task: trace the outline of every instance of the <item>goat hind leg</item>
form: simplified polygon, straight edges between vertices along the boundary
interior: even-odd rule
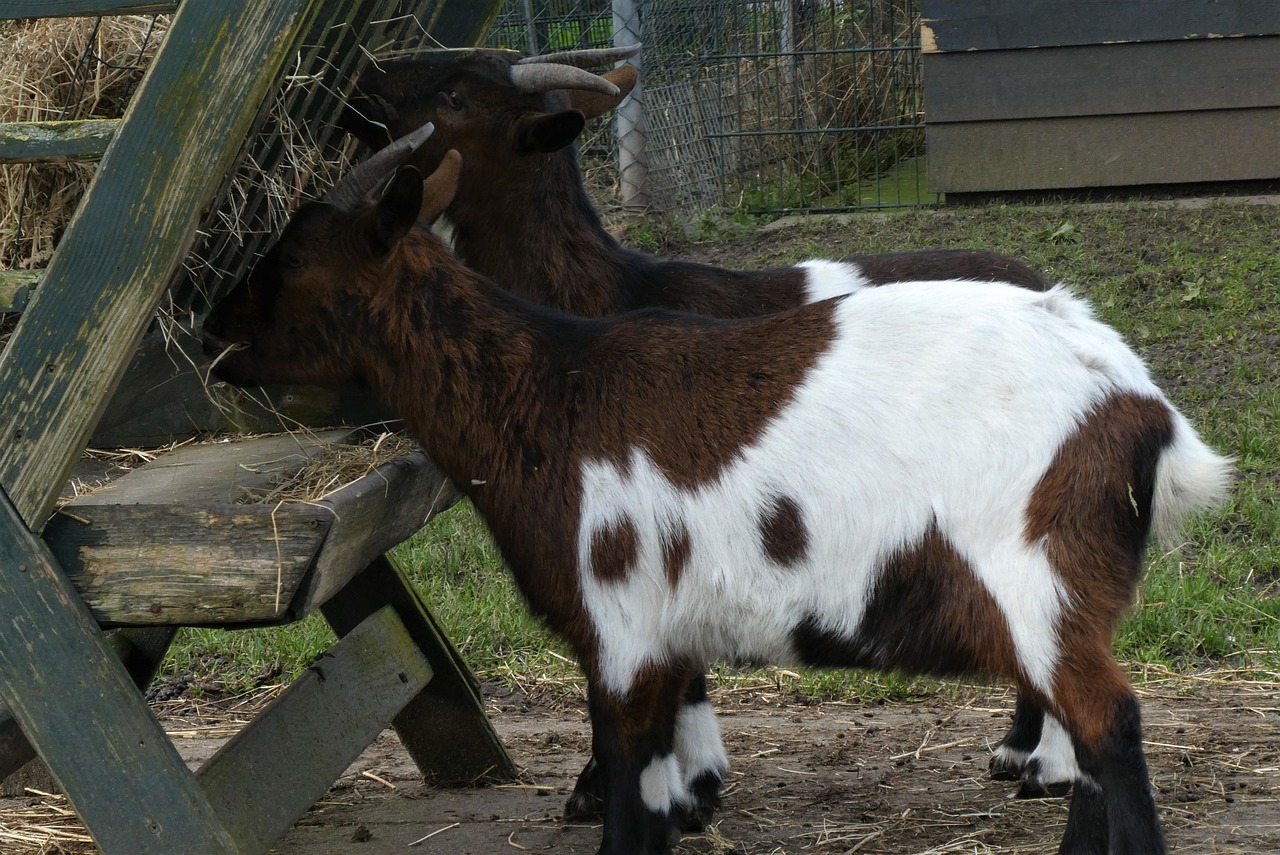
[[[1143,750],[1139,703],[1113,661],[1111,679],[1097,681],[1077,692],[1063,708],[1063,725],[1071,735],[1080,769],[1060,853],[1074,855],[1163,855],[1167,852]]]

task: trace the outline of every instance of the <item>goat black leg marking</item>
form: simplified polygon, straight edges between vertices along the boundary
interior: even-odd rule
[[[680,830],[686,833],[702,832],[723,804],[720,793],[724,768],[723,746],[710,709],[705,674],[697,673],[691,677],[683,699],[681,714],[677,717],[676,747],[678,758],[687,780],[685,810]],[[565,821],[584,822],[599,820],[603,815],[605,793],[603,779],[599,764],[593,755],[580,774],[564,809]],[[697,718],[698,733],[682,734],[680,727]],[[714,740],[714,744],[685,747],[692,740]]]
[[[992,779],[1004,781],[1019,781],[1031,753],[1039,742],[1044,719],[1044,710],[1023,694],[1019,692],[1010,729],[997,746],[990,761],[990,772]]]
[[[564,819],[573,822],[584,822],[598,819],[603,815],[604,795],[602,777],[599,765],[593,755],[580,774],[564,809]]]
[[[675,716],[687,678],[669,672],[655,673],[636,680],[626,699],[620,699],[600,689],[594,680],[589,687],[594,757],[604,797],[604,819],[603,840],[597,855],[667,855],[680,836],[680,826],[684,819],[683,792],[674,745]]]
[[[1076,788],[1061,849],[1061,853],[1110,853],[1114,855],[1162,855],[1168,852],[1160,825],[1142,745],[1142,732],[1139,707],[1136,698],[1131,694],[1117,703],[1111,729],[1096,749],[1076,743],[1077,758],[1083,777]]]

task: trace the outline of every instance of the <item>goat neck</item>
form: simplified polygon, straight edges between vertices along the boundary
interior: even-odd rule
[[[532,154],[515,159],[490,175],[474,162],[464,162],[459,192],[445,215],[454,229],[454,249],[469,267],[521,297],[583,316],[600,316],[617,312],[624,274],[618,262],[619,244],[605,229],[586,194],[574,150],[567,148],[546,154]]]

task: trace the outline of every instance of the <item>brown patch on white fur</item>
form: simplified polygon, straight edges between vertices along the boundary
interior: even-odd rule
[[[782,566],[788,566],[803,560],[808,550],[809,535],[800,508],[792,498],[785,496],[775,497],[772,505],[762,511],[759,524],[763,552],[775,563]]]
[[[669,585],[673,590],[677,588],[680,580],[690,560],[692,547],[689,533],[687,527],[681,524],[679,530],[663,540],[663,561],[665,574]]]
[[[624,518],[614,525],[606,528],[597,529],[592,535],[590,553],[590,565],[592,573],[600,580],[606,582],[614,582],[624,580],[635,563],[638,552],[638,534],[634,525],[629,518]]]
[[[1168,405],[1160,400],[1124,392],[1109,397],[1093,407],[1059,449],[1054,461],[1039,482],[1029,501],[1025,536],[1029,544],[1043,543],[1050,562],[1068,592],[1056,635],[1073,641],[1054,677],[1053,691],[1063,724],[1088,745],[1097,747],[1109,732],[1118,702],[1132,693],[1110,650],[1116,625],[1133,601],[1152,518],[1152,499],[1159,455],[1173,437],[1173,420]]]

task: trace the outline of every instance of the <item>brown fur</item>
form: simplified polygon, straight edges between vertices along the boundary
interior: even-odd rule
[[[674,536],[663,540],[663,561],[666,578],[673,591],[676,589],[691,557],[691,541],[687,528],[682,525],[679,530]]]
[[[782,496],[776,498],[771,506],[763,512],[760,521],[761,539],[764,553],[774,562],[783,566],[794,564],[804,559],[807,553],[809,536],[800,508],[791,497]]]
[[[592,536],[590,553],[591,571],[601,582],[615,582],[623,580],[634,566],[637,558],[638,536],[634,525],[630,519],[623,519],[614,526],[597,530]]]
[[[380,147],[431,120],[437,130],[413,161],[423,172],[433,170],[449,149],[459,150],[463,160],[459,193],[446,212],[453,224],[456,250],[469,266],[520,296],[582,316],[602,316],[650,306],[667,307],[716,317],[744,318],[793,308],[806,300],[803,272],[795,268],[742,272],[705,265],[664,261],[621,247],[605,229],[587,197],[571,142],[578,132],[568,114],[600,115],[615,106],[629,90],[627,66],[606,74],[624,90],[619,96],[578,93],[521,94],[509,81],[507,70],[519,55],[508,51],[476,51],[461,59],[455,55],[381,64],[362,75],[353,109],[345,113],[341,123],[371,146]],[[1039,272],[1020,261],[983,250],[950,250],[848,257],[874,284],[954,278],[1010,282],[1043,291],[1052,283]],[[358,112],[380,118],[391,132],[371,126]]]
[[[796,648],[806,663],[821,666],[862,667],[941,675],[976,671],[1024,684],[1014,644],[1001,610],[967,562],[934,526],[917,543],[890,554],[876,576],[876,584],[855,637],[840,636],[812,624],[800,628],[795,637]]]
[[[1111,654],[1111,640],[1118,621],[1132,603],[1141,573],[1141,561],[1150,526],[1156,461],[1174,433],[1171,413],[1165,402],[1132,394],[1117,394],[1099,403],[1064,443],[1034,491],[1028,507],[1026,537],[1030,544],[1044,540],[1050,561],[1069,592],[1068,605],[1059,625],[1059,635],[1071,639],[1071,658],[1055,675],[1054,691],[1064,724],[1076,723],[1078,738],[1095,747],[1109,733],[1119,701],[1132,693]]]

